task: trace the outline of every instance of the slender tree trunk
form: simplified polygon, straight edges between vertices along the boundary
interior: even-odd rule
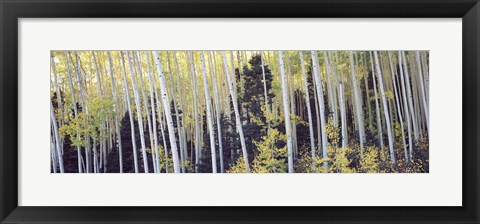
[[[404,107],[405,118],[407,122],[408,133],[409,145],[409,155],[410,161],[412,160],[413,144],[412,140],[411,127],[411,118],[409,114],[408,102],[407,97],[405,83],[404,78],[404,74],[402,66],[402,58],[400,50],[398,53],[398,61],[399,65],[400,75],[401,84]]]
[[[389,62],[392,79],[397,107],[398,119],[399,117],[401,132],[402,136],[402,140],[404,148],[405,160],[408,165],[408,153],[406,145],[404,129],[402,114],[401,110],[400,103],[399,95],[397,91],[397,88],[395,80],[395,73],[392,61],[392,53],[390,52],[388,52]]]
[[[336,127],[337,125],[337,113],[335,105],[334,94],[333,88],[331,82],[331,80],[330,75],[331,77],[330,65],[326,51],[323,51],[323,54],[325,62],[325,66],[327,82],[327,90],[329,99],[330,111],[331,111],[333,115],[333,120]]]
[[[106,128],[105,127],[105,123],[104,121],[101,125],[100,132],[100,148],[101,152],[100,156],[102,157],[103,154],[103,163],[99,164],[102,166],[104,166],[104,172],[108,171],[107,170],[106,165],[106,150],[102,143],[105,141],[103,132]],[[91,51],[93,58],[93,62],[95,69],[95,74],[97,85],[97,90],[99,98],[102,99],[103,97],[100,77],[99,76],[99,71],[97,62],[96,58],[95,53],[94,51]]]
[[[119,156],[119,167],[120,173],[123,173],[123,163],[122,146],[120,130],[119,126],[118,103],[116,92],[116,84],[113,73],[114,73],[113,68],[113,62],[111,58],[111,54],[109,50],[108,53],[107,51],[109,61],[110,69],[110,74],[112,90],[112,94],[114,101],[114,107],[115,125],[115,129],[117,137],[118,150]]]
[[[342,130],[342,146],[343,148],[347,147],[348,142],[347,137],[348,132],[347,134],[346,114],[344,98],[343,94],[343,86],[341,82],[339,84],[339,91],[340,109],[341,116]]]
[[[54,141],[52,137],[51,135],[50,142],[50,143],[51,160],[53,161],[51,161],[52,169],[53,173],[57,173],[57,156],[55,152],[55,146]],[[53,132],[53,130],[50,131]]]
[[[231,96],[235,114],[235,117],[237,130],[240,136],[240,140],[242,149],[243,157],[244,158],[247,171],[247,173],[250,173],[250,169],[247,150],[246,151],[246,146],[243,131],[242,125],[238,108],[237,99],[236,93],[229,73],[225,53],[226,52],[222,51],[223,65],[224,63],[225,73],[229,86]]]
[[[165,113],[167,121],[168,126],[169,138],[172,150],[173,163],[174,167],[174,172],[176,173],[180,173],[180,163],[179,161],[177,148],[176,141],[173,124],[173,121],[170,108],[169,98],[167,92],[166,84],[164,75],[162,69],[161,60],[158,51],[154,51],[156,62],[157,69],[160,82],[160,87],[162,98]]]
[[[381,118],[378,100],[377,87],[375,76],[374,61],[371,51],[370,54],[371,59],[372,77],[374,86],[375,102],[376,109],[377,125],[378,136],[380,143],[380,147],[382,150],[384,146],[383,137],[382,127]]]
[[[265,74],[265,70],[263,56],[263,51],[260,51],[261,64],[262,70],[263,81],[264,91],[264,95],[265,105],[267,113],[271,113],[270,112],[269,108],[270,109],[268,101],[268,94],[266,80]],[[270,129],[270,122],[267,121],[267,128]]]
[[[123,74],[124,88],[127,105],[130,121],[131,131],[132,145],[134,160],[134,165],[135,173],[139,173],[138,165],[137,152],[135,136],[134,120],[130,100],[130,96],[127,78],[126,73],[125,60],[123,54],[123,52],[120,52],[121,56],[122,63],[123,69]]]
[[[130,70],[131,79],[134,95],[134,100],[137,113],[137,120],[139,128],[141,145],[142,149],[142,154],[144,166],[144,172],[147,173],[149,172],[146,152],[146,148],[144,134],[143,120],[141,106],[140,97],[137,89],[137,85],[135,76],[135,72],[128,52],[127,53],[127,62],[129,66]],[[132,58],[134,57],[132,54]]]
[[[181,122],[181,127],[180,131],[181,137],[180,137],[183,144],[184,154],[187,154],[187,143],[185,131],[185,112],[184,108],[183,101],[182,89],[180,85],[180,77],[183,73],[181,69],[178,65],[177,59],[176,52],[173,52],[174,61],[177,73],[176,77],[179,100],[180,109],[182,112],[182,116],[180,116]],[[190,152],[190,156],[191,160],[193,158],[193,154],[191,153]]]
[[[160,124],[160,130],[162,138],[163,145],[165,158],[165,167],[166,173],[169,173],[168,153],[167,145],[164,128],[162,114],[161,104],[159,100],[155,77],[154,74],[152,74],[154,82],[153,83],[155,92],[154,90],[155,99],[158,113],[158,120]],[[159,167],[159,172],[161,171],[161,167]],[[158,155],[159,151],[157,154]]]
[[[57,102],[59,106],[60,111],[60,115],[61,119],[59,119],[59,123],[61,120],[63,123],[64,119],[64,114],[63,103],[61,95],[61,89],[58,81],[56,67],[55,63],[53,59],[53,55],[51,55],[51,61],[52,71],[54,76],[54,80],[56,88],[55,89],[57,100]],[[63,148],[64,147],[60,146],[62,150],[62,155],[63,153]],[[60,124],[59,126],[61,126]]]
[[[218,96],[217,84],[216,75],[216,61],[215,56],[212,61],[212,58],[210,54],[209,55],[209,56],[211,64],[212,64],[213,61],[213,64],[211,67],[212,74],[211,72],[213,88],[214,96],[215,109],[217,116],[216,115],[217,125],[217,131],[218,135],[219,149],[220,167],[221,173],[224,173],[224,166],[223,151],[222,134],[221,123],[220,104]],[[213,65],[213,69],[212,68]]]
[[[293,164],[293,152],[291,126],[290,115],[289,102],[287,90],[287,79],[285,76],[284,66],[283,55],[282,51],[278,51],[279,62],[280,70],[281,82],[282,94],[284,109],[285,124],[287,139],[288,161],[288,172],[290,173],[294,173]]]
[[[384,87],[383,83],[382,74],[378,58],[377,51],[374,51],[375,62],[377,71],[377,76],[379,83],[380,93],[381,93],[384,111],[385,116],[385,120],[387,128],[387,132],[388,136],[390,153],[391,157],[392,166],[396,166],[396,160],[393,143],[394,145],[390,119],[387,102],[385,95]]]
[[[217,173],[216,155],[215,140],[213,125],[212,112],[210,97],[209,89],[208,80],[206,73],[206,69],[204,53],[202,50],[201,55],[202,69],[202,73],[204,81],[204,86],[206,105],[206,113],[208,129],[210,137],[210,144],[212,163],[212,171],[213,173]]]
[[[56,150],[56,154],[58,158],[58,162],[60,170],[60,173],[64,173],[64,167],[62,155],[60,146],[61,144],[60,138],[58,132],[57,121],[56,121],[54,109],[52,104],[50,101],[50,108],[51,122],[53,126]]]
[[[145,114],[147,119],[147,125],[149,136],[150,144],[150,148],[153,149],[152,145],[154,144],[154,141],[152,137],[153,133],[152,128],[152,123],[151,118],[150,111],[148,107],[149,104],[145,93],[145,88],[143,76],[143,71],[142,71],[140,51],[136,51],[138,52],[132,52],[132,59],[135,65],[135,61],[136,63],[138,68],[139,82],[140,93],[142,94],[142,98],[141,102],[143,102]],[[144,161],[147,161],[147,173],[149,169],[148,164],[148,157],[145,152],[145,156]],[[154,156],[152,152],[151,157],[154,164]],[[142,118],[143,120],[143,115]]]
[[[194,133],[195,147],[195,172],[198,172],[198,168],[200,164],[201,151],[199,146],[200,142],[200,121],[198,109],[197,95],[197,91],[196,87],[197,83],[196,77],[196,73],[194,65],[194,61],[193,54],[192,52],[188,52],[190,57],[189,58],[190,70],[192,74],[192,78],[191,78],[193,86],[194,111],[195,129]]]
[[[69,56],[67,51],[65,51],[66,62],[67,66],[67,72],[68,74],[70,87],[72,100],[72,105],[74,112],[75,119],[76,118],[78,118],[77,102],[76,103],[75,93],[75,89],[74,89],[69,60]],[[81,173],[82,173],[82,161],[81,150],[80,146],[77,145],[77,152],[78,172]],[[77,139],[79,138],[79,134],[77,129]]]
[[[323,95],[323,89],[320,74],[318,62],[318,57],[316,51],[311,51],[312,59],[313,72],[316,85],[318,102],[319,106],[320,119],[321,123],[322,148],[323,158],[326,159],[328,158],[328,154],[327,150],[328,146],[328,141],[326,133],[325,107]],[[325,172],[328,172],[329,168],[328,167],[328,162],[324,160],[324,164]]]
[[[425,116],[426,118],[427,132],[429,132],[429,112],[426,95],[424,87],[424,83],[422,71],[422,68],[420,60],[420,56],[418,51],[415,52],[415,53],[418,71],[418,73],[420,84],[419,83],[420,87],[421,96],[423,104]]]
[[[306,75],[304,62],[303,53],[301,50],[299,53],[300,57],[302,72],[302,78],[304,83],[305,93],[306,102],[308,118],[309,125],[310,141],[311,154],[312,164],[312,171],[315,171],[315,165],[316,167],[315,160],[315,141],[314,137],[313,124],[311,110],[310,100],[308,84]]]
[[[363,118],[362,107],[360,97],[360,93],[359,93],[357,81],[355,71],[355,65],[353,59],[353,53],[354,52],[350,51],[350,63],[351,67],[352,79],[353,83],[352,84],[354,89],[355,105],[356,109],[357,121],[359,127],[360,147],[361,151],[361,155],[363,158],[364,146],[364,141],[365,143],[364,137],[365,133],[363,123]]]
[[[410,83],[409,78],[409,76],[407,62],[404,51],[401,51],[404,71],[404,76],[406,88],[407,89],[408,103],[410,111],[410,114],[412,119],[412,123],[414,135],[415,140],[418,140],[418,134],[417,121],[414,108],[412,92]]]
[[[148,51],[145,51],[146,61],[147,59],[147,64],[148,82],[150,83],[149,88],[150,97],[151,111],[153,131],[153,136],[154,146],[151,146],[152,151],[153,149],[154,161],[153,159],[154,172],[159,173],[160,173],[160,169],[158,167],[159,161],[158,148],[158,144],[156,116],[155,108],[154,97],[153,89],[154,79],[152,79],[152,73],[150,67],[150,63]]]

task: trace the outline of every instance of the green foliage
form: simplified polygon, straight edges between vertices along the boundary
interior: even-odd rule
[[[286,135],[279,132],[277,129],[272,128],[268,130],[268,131],[266,136],[262,136],[262,141],[254,141],[254,145],[257,147],[258,152],[252,163],[251,173],[283,173],[287,172],[287,151],[286,146],[280,148],[276,146],[278,141],[286,141]],[[246,173],[246,167],[245,162],[242,155],[240,156],[235,165],[231,167],[227,172],[230,173]]]
[[[332,160],[331,158],[332,163],[330,167],[330,172],[343,173],[352,173],[356,172],[356,169],[350,167],[352,162],[351,158],[354,151],[351,148],[347,147],[341,147],[336,149],[336,151],[333,147],[329,147],[329,151],[333,153]]]
[[[286,146],[279,148],[275,145],[279,141],[286,141],[287,137],[276,129],[272,128],[268,130],[268,131],[266,136],[262,136],[262,141],[253,143],[257,146],[258,153],[254,160],[252,165],[253,167],[252,172],[257,173],[280,173],[287,172],[287,165],[286,161],[287,157],[287,151]]]
[[[365,151],[364,152],[364,156],[360,161],[360,170],[358,171],[365,173],[378,173],[380,172],[379,163],[380,158],[379,157],[379,149],[375,147],[366,147]]]
[[[108,134],[102,131],[102,125],[106,122],[108,118],[114,115],[113,105],[113,101],[108,99],[101,99],[97,97],[93,97],[92,102],[88,106],[88,114],[84,112],[80,112],[76,118],[75,117],[71,118],[69,123],[63,125],[59,130],[61,136],[63,137],[68,136],[72,142],[73,146],[81,147],[85,147],[89,145],[88,138],[91,138],[94,142],[98,142],[108,137]]]
[[[332,118],[329,118],[326,127],[326,132],[329,144],[333,145],[334,146],[338,146],[340,139],[340,129],[334,125],[334,122]]]
[[[225,172],[230,173],[247,173],[247,168],[243,156],[240,156],[237,160],[235,164],[236,165],[231,166],[230,169]]]

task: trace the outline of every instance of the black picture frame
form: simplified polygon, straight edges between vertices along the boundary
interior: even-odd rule
[[[479,83],[480,69],[480,4],[478,0],[290,0],[146,0],[139,1],[131,0],[109,1],[105,0],[0,0],[0,13],[1,17],[0,34],[1,41],[0,112],[0,223],[7,223],[473,223],[480,223],[479,170],[479,103],[480,87]],[[211,17],[216,18],[239,17],[277,18],[284,17],[316,17],[427,18],[462,18],[463,63],[462,67],[463,121],[463,155],[462,192],[463,206],[459,207],[30,207],[18,206],[18,131],[18,72],[18,18],[74,18],[76,17],[96,18],[147,17]]]

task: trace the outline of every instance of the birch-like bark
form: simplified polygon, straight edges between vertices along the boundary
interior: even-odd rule
[[[168,51],[166,52],[167,58],[167,64],[169,72],[171,79],[170,77],[171,84],[173,105],[175,113],[176,118],[177,132],[179,141],[179,149],[184,158],[182,159],[184,160],[188,160],[188,155],[182,140],[181,131],[180,118],[177,103],[177,96],[176,89],[174,83],[174,75],[171,66],[170,59],[170,55]]]
[[[53,55],[51,55],[51,61],[52,71],[54,76],[54,80],[56,88],[55,89],[57,100],[57,102],[59,106],[60,111],[60,115],[61,119],[58,120],[64,121],[64,115],[63,102],[61,97],[60,86],[58,80],[56,67],[55,62],[53,58]],[[62,149],[62,153],[63,151],[63,147],[61,147]]]
[[[404,71],[404,76],[407,93],[408,101],[412,123],[414,135],[415,140],[418,140],[419,137],[417,123],[413,101],[413,97],[410,83],[409,78],[409,76],[407,62],[404,51],[401,51],[402,58]]]
[[[138,91],[142,94],[142,98],[141,102],[143,102],[145,114],[146,114],[147,122],[147,126],[149,135],[150,145],[151,147],[154,143],[154,141],[152,137],[153,133],[152,128],[152,123],[151,118],[150,111],[148,108],[149,103],[148,102],[145,92],[145,88],[143,76],[143,71],[142,71],[140,51],[135,52],[137,53],[132,52],[132,58],[135,64],[135,62],[136,62],[138,70],[139,80],[140,86],[139,84],[140,91]],[[148,166],[148,158],[145,152],[145,156],[144,161],[147,161],[147,170],[149,169]],[[154,155],[152,152],[151,157],[154,164],[155,157],[154,159]]]
[[[150,96],[151,112],[152,120],[153,132],[153,136],[154,146],[150,147],[152,148],[155,158],[153,162],[154,166],[154,170],[156,173],[160,173],[160,170],[158,166],[159,163],[158,146],[157,128],[156,117],[155,106],[153,89],[154,81],[154,79],[152,79],[152,73],[150,68],[150,64],[149,55],[148,51],[145,51],[145,54],[147,62],[147,66],[148,80],[150,84],[149,87]]]
[[[100,130],[100,146],[101,158],[103,153],[103,163],[99,164],[104,168],[103,170],[106,174],[107,170],[106,163],[107,163],[106,156],[106,148],[103,143],[105,142],[104,135],[103,133],[105,129],[105,122],[102,122]],[[97,85],[97,90],[99,98],[102,99],[103,95],[102,93],[101,80],[99,76],[99,71],[97,62],[96,58],[95,53],[94,51],[91,51],[93,58],[94,65],[95,69],[95,74]]]
[[[294,172],[293,165],[293,155],[292,134],[292,130],[290,116],[289,102],[287,88],[287,83],[286,78],[282,51],[278,51],[279,63],[280,68],[278,69],[280,70],[281,82],[282,95],[284,110],[284,114],[285,124],[287,139],[288,170],[289,174]]]
[[[231,76],[230,75],[228,70],[228,66],[226,58],[225,53],[226,52],[222,51],[222,55],[225,72],[225,75],[227,78],[228,83],[229,87],[235,114],[236,126],[238,132],[240,136],[240,140],[242,149],[243,157],[244,158],[246,167],[247,173],[250,173],[250,169],[248,157],[248,153],[246,149],[246,147],[243,130],[238,107],[236,93],[233,85]]]
[[[317,92],[317,98],[318,100],[321,125],[320,130],[321,128],[322,146],[322,150],[323,158],[326,159],[328,158],[328,154],[327,149],[328,145],[328,141],[326,133],[325,107],[323,95],[323,89],[321,80],[320,75],[318,60],[317,52],[315,51],[311,51],[312,59],[313,72],[315,79],[316,86]],[[323,164],[325,169],[325,172],[328,172],[328,162],[324,160]]]
[[[220,167],[221,173],[224,173],[224,168],[223,151],[222,134],[221,123],[220,104],[218,96],[217,82],[216,77],[216,60],[214,56],[212,61],[212,58],[210,54],[209,53],[209,57],[211,64],[211,68],[212,74],[211,72],[214,97],[215,109],[217,116],[216,115],[218,139],[219,145],[219,151]]]
[[[64,169],[63,158],[60,147],[61,143],[58,131],[57,121],[56,120],[54,110],[52,103],[51,101],[50,104],[50,108],[51,122],[53,126],[56,150],[56,154],[58,158],[58,162],[60,170],[60,173],[64,173]]]
[[[325,62],[325,66],[327,82],[327,89],[330,109],[333,115],[333,120],[336,127],[337,125],[337,111],[335,106],[334,93],[332,85],[330,75],[331,77],[330,65],[326,51],[323,51],[323,54]]]
[[[206,69],[204,53],[202,50],[201,55],[202,70],[202,74],[204,81],[204,87],[206,106],[206,113],[208,129],[210,137],[210,144],[212,163],[212,173],[217,173],[216,154],[215,140],[213,124],[212,112],[209,89],[208,80],[206,73]]]
[[[356,76],[355,71],[355,65],[353,59],[353,53],[351,50],[349,53],[350,57],[350,61],[352,78],[353,83],[352,84],[354,89],[355,105],[356,109],[357,121],[359,128],[360,145],[361,153],[362,158],[363,156],[364,148],[364,144],[365,140],[364,139],[365,133],[363,123],[363,118],[362,107],[360,99],[360,94],[358,88]]]
[[[175,174],[176,173],[180,173],[180,165],[177,147],[176,143],[176,139],[173,124],[173,119],[171,113],[169,99],[167,92],[166,83],[164,75],[162,69],[161,60],[158,51],[154,51],[158,75],[160,83],[160,89],[162,97],[163,105],[166,117],[170,143],[171,145],[174,169]]]
[[[168,153],[167,145],[164,128],[163,122],[162,111],[162,105],[159,100],[159,94],[157,90],[156,81],[154,74],[152,74],[153,78],[154,92],[157,109],[158,121],[160,125],[160,130],[162,138],[163,146],[164,150],[165,162],[165,169],[166,173],[169,173]],[[159,172],[161,171],[161,167],[159,167]],[[156,159],[159,161],[159,166],[160,164],[159,158]]]
[[[377,51],[374,51],[375,62],[377,71],[377,76],[379,84],[380,91],[382,98],[384,112],[386,125],[387,127],[387,132],[388,136],[390,153],[391,157],[392,166],[396,166],[396,157],[395,157],[393,137],[391,126],[389,113],[388,108],[387,100],[386,100],[384,88],[382,74],[379,61],[378,58]]]
[[[402,114],[400,105],[400,101],[395,80],[395,74],[394,67],[392,61],[392,53],[389,51],[388,53],[390,69],[392,77],[393,84],[395,95],[395,101],[396,99],[398,118],[399,118],[403,144],[405,157],[405,160],[408,164],[408,153],[406,145],[404,129]]]
[[[260,55],[262,71],[263,80],[264,92],[264,97],[266,110],[268,114],[270,113],[268,99],[268,94],[266,80],[265,71],[263,55],[263,51],[260,51]],[[267,121],[267,128],[270,129],[270,122]]]
[[[123,76],[124,86],[125,96],[127,103],[127,107],[129,115],[130,121],[131,131],[132,147],[134,159],[134,167],[135,173],[139,173],[138,165],[137,152],[135,136],[134,120],[131,106],[129,89],[126,74],[126,69],[124,56],[122,51],[121,53],[120,51],[123,70]]]
[[[302,72],[302,78],[304,83],[305,93],[306,103],[308,118],[309,125],[310,141],[311,154],[312,164],[312,171],[314,171],[316,166],[315,161],[315,141],[314,137],[313,124],[311,110],[310,100],[308,84],[306,75],[304,62],[303,53],[301,50],[299,53],[300,57]]]
[[[411,161],[412,159],[413,145],[412,139],[411,128],[411,118],[409,114],[409,110],[407,97],[405,83],[404,78],[404,74],[402,66],[402,58],[400,50],[398,53],[398,59],[400,74],[400,79],[402,91],[402,96],[403,98],[405,118],[407,122],[408,133],[409,145],[409,157]]]
[[[192,52],[188,52],[189,56],[189,62],[192,78],[191,78],[193,86],[193,96],[194,106],[193,104],[194,110],[195,130],[193,134],[194,134],[195,147],[195,171],[198,172],[198,168],[200,164],[201,151],[200,150],[200,121],[198,109],[197,90],[197,84],[196,73],[194,63],[193,54]]]
[[[427,132],[429,132],[429,110],[427,102],[427,99],[424,86],[424,83],[422,71],[422,67],[421,65],[419,51],[416,51],[415,53],[418,71],[418,74],[420,82],[420,88],[421,96],[423,104],[425,116],[426,118]]]
[[[341,82],[339,84],[339,93],[340,107],[342,132],[342,146],[343,148],[347,147],[347,126],[346,121],[347,123],[345,105],[343,91],[343,86]]]
[[[74,112],[75,119],[76,118],[78,118],[77,102],[76,103],[75,93],[75,89],[74,89],[69,60],[69,56],[67,51],[65,51],[66,62],[67,66],[67,72],[69,79],[70,88],[72,101],[72,105]],[[80,146],[77,146],[77,152],[78,172],[81,173],[82,173],[82,159],[81,150]],[[77,140],[79,136],[77,129]]]
[[[84,112],[84,113],[88,115],[88,105],[86,104],[85,95],[85,86],[84,88],[85,80],[82,78],[84,77],[81,73],[80,57],[76,51],[74,51],[74,53],[76,60],[76,73],[77,79],[79,83],[79,87],[80,99],[82,104],[82,108]],[[85,152],[86,160],[86,173],[90,173],[90,158],[91,160],[90,153],[90,138],[88,134],[85,136],[86,142],[86,148],[85,146],[86,154]],[[84,119],[89,119],[87,118],[86,118]]]
[[[142,114],[140,98],[137,88],[137,85],[135,76],[135,72],[128,52],[127,53],[127,62],[129,66],[133,91],[134,93],[134,101],[137,113],[137,120],[139,128],[141,145],[142,149],[142,154],[144,166],[144,172],[147,173],[149,172],[146,152],[146,148],[144,134],[144,130]],[[134,57],[132,54],[132,58]]]
[[[376,109],[377,126],[378,136],[380,143],[380,147],[382,150],[384,146],[383,137],[382,127],[381,118],[379,104],[378,99],[377,86],[376,82],[375,75],[374,61],[372,53],[370,52],[371,63],[372,75],[373,82],[374,88],[375,103]]]
[[[116,82],[114,78],[113,62],[111,58],[111,54],[109,50],[107,53],[110,67],[110,74],[112,90],[112,94],[114,101],[114,108],[115,129],[117,137],[118,150],[119,156],[119,172],[123,174],[123,159],[122,146],[120,130],[119,125],[119,117],[118,112],[119,114],[118,106],[118,102],[116,92]]]

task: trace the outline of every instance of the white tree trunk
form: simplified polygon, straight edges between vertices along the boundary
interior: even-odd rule
[[[342,132],[342,146],[343,148],[347,147],[348,142],[347,137],[347,126],[346,121],[347,123],[345,105],[343,91],[343,86],[341,82],[339,84],[339,91],[340,109],[341,116]]]
[[[360,93],[358,89],[358,86],[355,71],[355,65],[353,59],[353,52],[351,51],[349,52],[350,58],[351,72],[352,76],[354,92],[357,121],[359,128],[360,147],[361,151],[361,156],[363,157],[365,139],[364,138],[365,133],[363,123],[363,118],[362,107],[360,97]]]
[[[374,61],[372,53],[370,51],[371,62],[372,76],[374,88],[376,112],[377,122],[377,128],[380,144],[380,148],[383,149],[384,145],[383,138],[382,125],[381,120],[381,116],[379,106],[377,90],[377,86],[376,82],[375,75]]]
[[[395,74],[394,67],[392,61],[392,54],[390,51],[388,52],[389,62],[392,78],[395,95],[395,98],[397,107],[397,111],[400,123],[401,132],[402,136],[402,140],[404,148],[405,160],[408,164],[408,153],[406,145],[404,130],[403,120],[402,115],[400,104],[399,94],[397,92],[397,88],[395,80]]]
[[[147,62],[147,66],[148,80],[150,84],[149,87],[150,97],[151,111],[153,131],[153,136],[154,146],[151,147],[153,151],[153,155],[155,156],[154,163],[154,170],[156,173],[160,173],[160,170],[158,166],[159,163],[158,146],[157,128],[156,117],[155,107],[154,96],[153,87],[154,83],[154,79],[152,79],[152,73],[150,68],[150,64],[149,55],[148,51],[145,51],[145,54]]]
[[[311,111],[310,98],[308,88],[308,84],[306,75],[304,62],[303,53],[301,50],[299,53],[300,57],[302,72],[302,78],[304,83],[305,93],[306,102],[308,118],[309,125],[310,141],[311,154],[312,164],[312,171],[314,171],[315,165],[315,141],[314,137],[313,124]]]
[[[143,71],[142,71],[140,51],[136,51],[138,52],[132,52],[132,59],[135,63],[136,62],[138,68],[139,82],[140,93],[142,94],[142,98],[141,102],[143,102],[145,114],[146,114],[147,122],[147,126],[149,135],[150,145],[151,147],[154,143],[154,141],[152,137],[153,133],[152,128],[152,124],[150,112],[148,108],[149,103],[148,102],[145,92],[144,82],[143,75]],[[147,164],[147,173],[149,169],[148,164],[148,158],[146,152],[145,154],[144,163],[146,160]],[[152,153],[151,155],[153,163],[155,163],[154,160],[154,154]]]
[[[65,51],[66,62],[67,66],[67,71],[69,79],[70,89],[71,91],[72,105],[74,112],[75,119],[76,118],[78,118],[77,102],[76,103],[75,93],[75,89],[74,89],[69,60],[69,56],[67,51]],[[82,173],[82,159],[81,150],[80,146],[77,146],[77,152],[78,172],[81,173]],[[78,129],[77,131],[77,139],[78,137]]]
[[[328,158],[328,154],[327,150],[328,146],[328,139],[326,133],[325,107],[323,95],[323,89],[321,80],[320,75],[317,52],[315,51],[311,51],[312,59],[313,72],[316,85],[317,92],[317,96],[319,107],[320,118],[321,128],[322,146],[322,151],[323,157],[324,159]],[[324,160],[324,164],[325,172],[328,172],[328,162]]]
[[[64,167],[62,154],[60,146],[61,144],[60,138],[58,133],[58,129],[57,122],[55,116],[54,109],[51,101],[50,104],[50,108],[51,122],[53,126],[56,150],[56,154],[58,158],[58,162],[61,174],[62,173],[64,173]]]
[[[170,108],[169,98],[167,92],[166,84],[164,75],[162,69],[161,60],[158,51],[154,51],[158,75],[160,83],[160,87],[162,98],[165,113],[167,121],[169,135],[169,139],[170,141],[173,160],[174,170],[175,173],[180,173],[180,164],[179,159],[176,142],[175,134],[173,125],[173,121]]]
[[[395,157],[393,137],[390,120],[387,101],[385,95],[384,87],[382,78],[382,74],[379,61],[378,58],[377,51],[374,51],[375,62],[377,71],[377,76],[379,84],[380,91],[382,98],[384,112],[386,125],[387,127],[387,132],[388,136],[390,153],[391,157],[392,166],[396,166],[396,159]]]
[[[215,109],[217,116],[216,115],[217,125],[217,131],[218,135],[219,149],[220,167],[221,173],[224,173],[224,169],[223,150],[222,136],[221,121],[220,104],[218,96],[217,82],[216,77],[216,63],[215,56],[212,61],[212,58],[210,54],[209,55],[209,56],[211,64],[212,77],[212,81],[214,96]]]
[[[265,105],[267,113],[271,112],[270,111],[270,109],[268,101],[268,94],[266,81],[265,72],[263,53],[263,51],[260,51],[261,64],[262,70],[263,81],[264,91],[264,95]],[[267,128],[270,129],[270,122],[267,121]]]
[[[124,86],[125,96],[127,103],[127,107],[129,115],[130,121],[131,131],[132,147],[134,159],[134,165],[135,173],[139,172],[138,166],[137,151],[135,138],[135,134],[134,121],[133,114],[131,106],[129,89],[128,84],[126,73],[125,60],[123,54],[123,52],[120,52],[121,56],[123,70],[123,78]]]
[[[144,131],[142,113],[140,98],[137,88],[137,85],[135,76],[135,72],[132,65],[130,57],[128,51],[127,54],[127,62],[129,66],[131,78],[132,85],[134,94],[134,100],[136,108],[137,114],[137,120],[139,128],[141,145],[142,149],[142,154],[144,166],[144,172],[147,173],[149,172],[146,152],[146,148],[144,135]],[[132,57],[133,59],[133,54]]]
[[[407,92],[408,102],[410,113],[412,119],[412,123],[415,140],[418,140],[418,132],[417,121],[414,108],[412,92],[410,83],[409,78],[409,76],[407,62],[404,51],[401,51],[403,64],[404,72],[405,83]]]
[[[160,124],[160,130],[162,138],[163,146],[164,150],[165,162],[165,167],[166,173],[169,173],[168,167],[169,169],[168,156],[168,152],[166,139],[164,129],[162,114],[162,110],[161,108],[162,106],[159,100],[157,88],[155,79],[156,75],[155,77],[152,73],[154,82],[153,81],[154,88],[154,92],[157,109],[158,120]],[[158,157],[157,159],[157,162],[158,160],[160,165],[160,161]],[[159,167],[159,172],[161,171],[161,167]],[[158,156],[158,152],[157,155]]]
[[[420,89],[422,101],[423,103],[424,111],[426,118],[427,132],[429,132],[429,110],[427,102],[427,99],[424,86],[423,74],[422,73],[422,68],[420,60],[420,56],[418,51],[415,52],[415,53],[418,71],[418,74],[420,82]]]
[[[212,112],[209,89],[208,80],[206,73],[206,69],[204,53],[202,50],[201,55],[202,69],[202,73],[204,81],[204,87],[206,106],[206,113],[208,129],[209,129],[210,141],[211,154],[212,162],[212,172],[217,174],[216,154],[215,140],[213,124],[212,113]]]
[[[229,87],[235,114],[235,117],[237,130],[240,136],[240,140],[242,149],[243,157],[245,161],[246,168],[248,173],[250,173],[250,169],[247,150],[246,151],[246,146],[243,131],[239,110],[238,109],[237,98],[233,83],[232,84],[232,79],[229,73],[225,53],[226,52],[222,51],[222,55],[225,72],[225,75],[227,78],[228,83]]]
[[[119,117],[118,112],[119,114],[118,107],[118,102],[116,92],[116,84],[113,73],[113,62],[111,58],[111,54],[110,51],[107,52],[108,56],[109,63],[110,69],[110,74],[112,90],[112,95],[114,100],[114,104],[115,122],[115,129],[117,137],[118,150],[119,156],[119,172],[123,174],[123,165],[122,146],[121,137],[119,125]]]
[[[189,51],[190,60],[189,58],[190,69],[192,76],[193,92],[194,106],[193,104],[194,110],[195,129],[194,133],[195,149],[195,171],[198,172],[198,168],[200,164],[201,151],[200,148],[200,121],[198,109],[197,95],[196,82],[197,82],[196,77],[196,73],[193,60],[193,53]]]
[[[55,89],[57,100],[57,102],[59,106],[61,119],[58,120],[60,121],[64,121],[64,113],[63,104],[60,91],[60,86],[58,81],[56,67],[53,57],[53,55],[51,55],[51,61],[52,71],[54,76],[54,80],[56,88]],[[62,153],[63,151],[63,147],[61,147],[62,149]]]
[[[335,91],[333,91],[333,87],[331,83],[331,76],[330,65],[326,51],[323,51],[324,58],[325,62],[325,66],[327,82],[327,87],[328,95],[330,110],[331,111],[333,115],[333,120],[336,127],[337,125],[337,112],[334,97]]]
[[[287,138],[288,162],[288,172],[290,173],[294,173],[293,164],[293,156],[292,135],[292,130],[290,116],[289,102],[287,88],[287,83],[285,75],[284,66],[283,55],[282,51],[278,51],[279,63],[280,69],[281,83],[282,95],[284,110],[285,125]]]
[[[402,58],[400,50],[398,53],[398,60],[400,73],[400,77],[402,92],[404,108],[405,118],[407,122],[408,133],[409,145],[409,157],[411,161],[412,159],[413,145],[411,131],[411,118],[409,114],[408,102],[407,97],[405,83],[404,78],[404,74],[402,66]]]

